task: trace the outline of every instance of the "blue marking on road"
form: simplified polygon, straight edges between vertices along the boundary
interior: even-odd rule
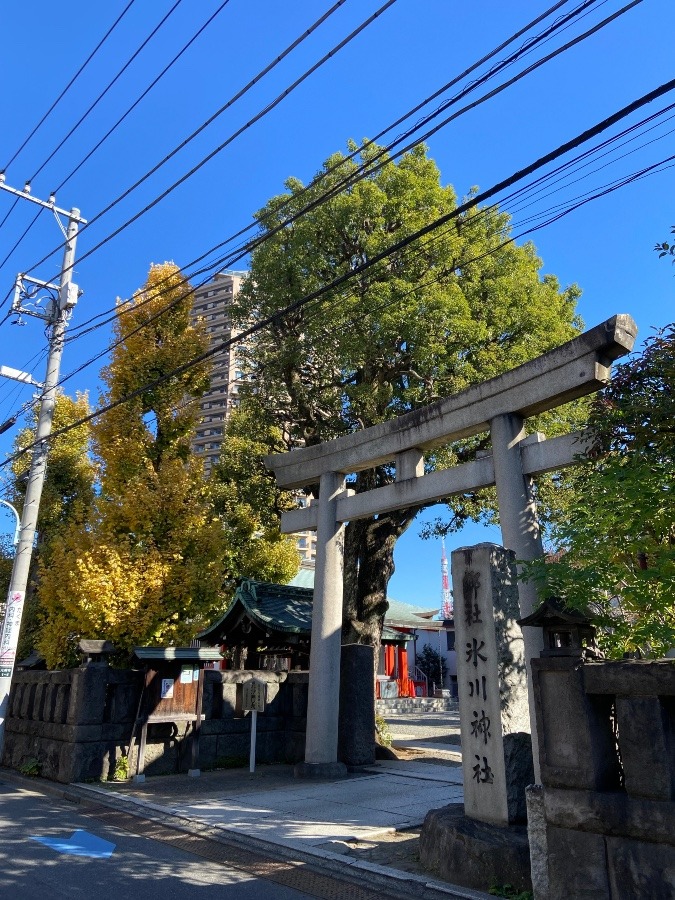
[[[41,843],[57,852],[70,855],[93,858],[109,858],[115,849],[115,844],[105,840],[83,830],[77,830],[68,838],[59,838],[39,836],[31,836],[30,839]]]

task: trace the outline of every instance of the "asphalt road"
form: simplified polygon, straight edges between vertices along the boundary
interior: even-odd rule
[[[177,848],[164,840],[157,840],[120,829],[66,802],[59,801],[0,782],[0,898],[8,900],[50,900],[60,898],[96,900],[174,900],[209,900],[213,898],[237,900],[307,900],[307,896],[326,896],[325,891],[313,893],[311,873],[307,873],[307,892],[284,885],[273,873],[276,868],[282,877],[288,865],[269,863],[273,877],[269,879]],[[67,841],[78,830],[113,843],[116,847],[109,858],[80,857],[58,851],[30,838],[43,837]],[[297,868],[289,874],[298,879]]]

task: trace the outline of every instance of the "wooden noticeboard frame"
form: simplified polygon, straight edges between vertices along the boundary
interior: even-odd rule
[[[221,659],[220,652],[210,648],[165,648],[139,647],[134,650],[135,656],[145,664],[145,679],[131,742],[132,746],[136,733],[140,727],[140,736],[134,780],[143,782],[148,725],[164,723],[185,723],[186,727],[192,726],[192,742],[189,775],[199,776],[199,745],[200,727],[204,717],[202,710],[204,677],[204,665]]]

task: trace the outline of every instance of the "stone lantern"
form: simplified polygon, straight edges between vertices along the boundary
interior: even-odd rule
[[[83,639],[79,642],[78,647],[82,655],[82,665],[86,667],[91,666],[108,666],[108,657],[114,653],[116,649],[110,641],[102,640]]]
[[[540,653],[540,657],[596,657],[600,655],[595,642],[596,629],[592,626],[590,618],[580,611],[566,608],[559,598],[551,597],[546,600],[529,616],[517,621],[520,626],[542,627],[545,648]]]

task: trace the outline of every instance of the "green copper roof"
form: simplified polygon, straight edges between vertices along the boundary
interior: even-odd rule
[[[243,611],[253,621],[262,627],[289,634],[299,634],[309,636],[311,631],[313,596],[313,588],[274,584],[245,579],[239,586],[225,612],[217,621],[197,635],[198,639],[215,638],[219,633],[226,632],[237,624]],[[389,641],[407,642],[412,637],[390,629],[386,622],[382,638]]]
[[[389,626],[409,628],[425,628],[435,630],[444,627],[441,621],[432,619],[441,611],[437,609],[427,609],[387,597],[389,607],[385,617],[385,624]],[[295,587],[300,587],[314,589],[314,566],[301,566],[298,572],[288,585]]]
[[[171,647],[157,647],[147,646],[145,647],[134,647],[134,655],[140,660],[154,660],[196,662],[201,661],[212,662],[221,660],[222,656],[217,648]]]
[[[223,616],[207,629],[201,632],[197,637],[205,638],[220,630],[220,626],[229,618],[234,620],[238,607],[244,609],[251,619],[263,627],[269,627],[285,633],[309,634],[311,629],[313,589],[267,583],[244,579],[237,589]]]
[[[313,589],[314,585],[314,567],[301,566],[294,578],[289,582],[289,586]]]

